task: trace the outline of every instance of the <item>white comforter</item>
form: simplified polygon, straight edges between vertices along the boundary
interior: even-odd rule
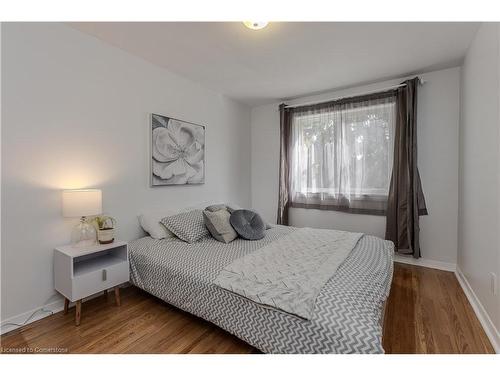
[[[306,228],[302,228],[247,255],[234,261],[223,269],[216,278],[215,284],[223,288],[238,294],[260,304],[270,306],[306,319],[310,319],[314,308],[316,299],[321,289],[334,274],[356,245],[363,234],[340,231]]]

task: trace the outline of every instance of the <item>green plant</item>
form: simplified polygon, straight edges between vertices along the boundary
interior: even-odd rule
[[[116,222],[116,221],[113,217],[104,215],[99,215],[95,217],[92,220],[100,230],[109,229],[113,229]]]

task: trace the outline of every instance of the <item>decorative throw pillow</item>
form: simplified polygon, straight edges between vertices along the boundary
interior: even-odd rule
[[[226,209],[232,214],[234,211],[242,209],[242,208],[234,204],[230,204],[232,203],[226,205]]]
[[[205,208],[206,211],[215,212],[221,210],[225,210],[227,209],[225,204],[214,204]]]
[[[231,224],[235,230],[242,238],[250,240],[255,240],[262,239],[265,235],[266,225],[258,213],[254,212],[254,211],[242,209],[243,210],[237,210],[232,213],[231,212],[230,221]]]
[[[230,218],[231,214],[224,208],[219,210],[212,212],[208,210],[203,211],[204,221],[206,226],[213,237],[217,240],[224,243],[228,243],[234,240],[238,235],[233,228],[230,223]]]
[[[166,228],[161,222],[162,218],[168,217],[177,214],[194,210],[202,210],[206,206],[208,202],[203,202],[191,206],[180,208],[158,208],[150,210],[144,210],[138,217],[139,222],[144,231],[148,233],[153,239],[160,239],[172,237],[176,236]]]
[[[212,212],[215,212],[221,210],[226,210],[230,213],[234,212],[234,211],[242,209],[242,208],[234,204],[229,203],[231,204],[214,204],[206,207],[205,210]],[[265,222],[266,228],[266,230],[271,229],[272,227],[270,223]]]
[[[232,203],[226,205],[226,209],[231,213],[232,213],[237,210],[241,210],[242,208],[234,204],[230,204]],[[265,229],[267,230],[272,228],[272,227],[269,223],[265,222]]]
[[[166,216],[164,211],[163,213],[146,213],[138,215],[138,219],[140,224],[144,231],[148,233],[152,238],[157,239],[161,239],[170,237],[174,237],[174,234],[167,230],[165,226],[160,223],[161,219]]]
[[[191,243],[195,242],[209,235],[209,233],[204,223],[203,215],[201,210],[192,210],[192,211],[180,213],[178,214],[163,218],[161,222],[167,229],[180,239],[186,242]]]

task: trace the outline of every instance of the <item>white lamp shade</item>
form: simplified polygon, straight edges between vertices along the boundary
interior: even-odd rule
[[[87,189],[83,190],[63,190],[63,217],[77,217],[98,215],[102,213],[102,192],[98,189]]]

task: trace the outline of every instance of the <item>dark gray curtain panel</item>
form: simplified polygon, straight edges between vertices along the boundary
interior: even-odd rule
[[[279,194],[278,201],[277,224],[282,225],[289,225],[289,217],[288,213],[290,200],[289,199],[289,149],[291,140],[290,139],[290,112],[284,103],[279,106],[280,116],[280,154],[279,177]]]
[[[397,114],[394,147],[394,160],[387,204],[386,219],[386,239],[393,241],[398,252],[412,255],[416,258],[421,257],[419,237],[419,215],[427,215],[427,211],[417,164],[417,95],[419,81],[418,77],[404,82],[406,85],[397,89]]]

